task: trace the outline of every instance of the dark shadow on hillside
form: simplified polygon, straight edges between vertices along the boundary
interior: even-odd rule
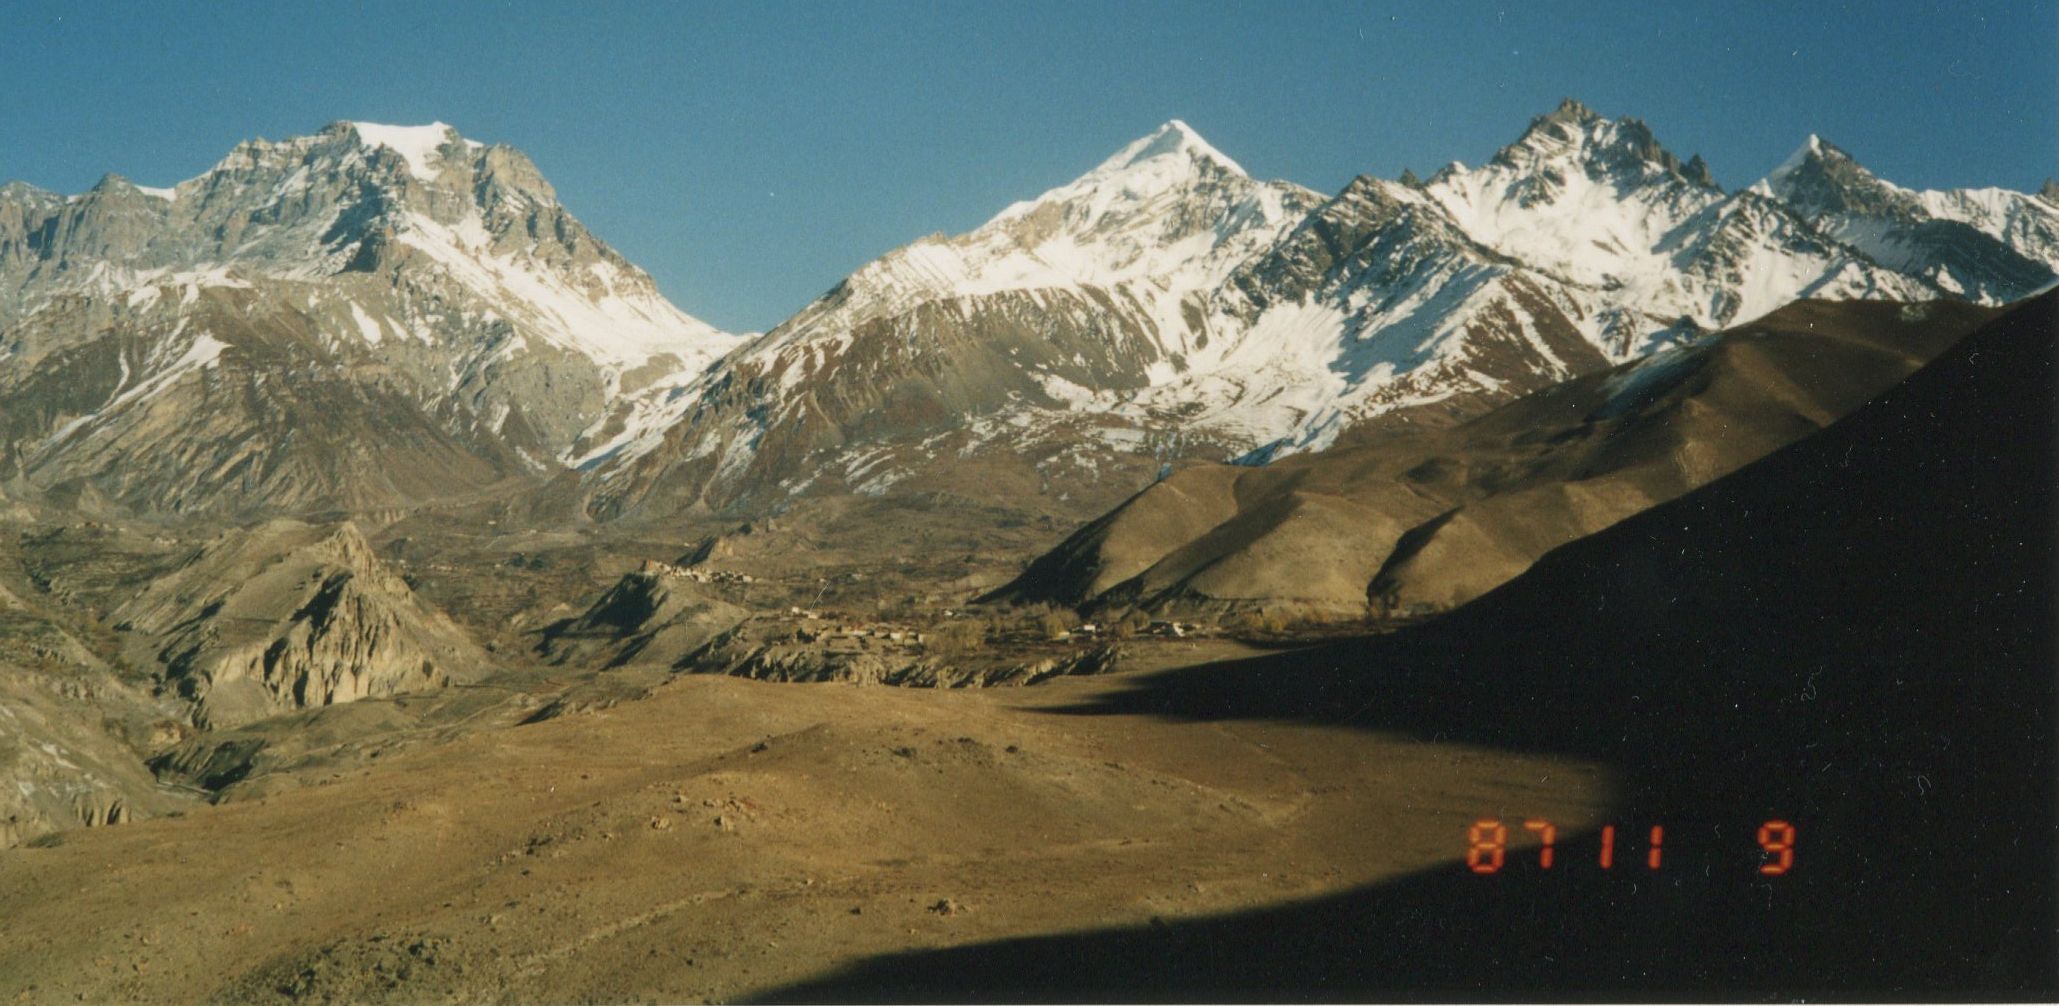
[[[1556,870],[1518,854],[1493,878],[1450,867],[1320,900],[1147,929],[1107,930],[885,957],[770,995],[779,1000],[1546,998],[2051,998],[2059,994],[2059,845],[2055,759],[2053,295],[2008,313],[1855,415],[1732,476],[1551,554],[1527,575],[1445,619],[1395,634],[1137,678],[1133,689],[1066,715],[1145,714],[1193,720],[1287,718],[1604,760],[1627,779],[1615,869],[1599,872],[1594,834],[1562,838]],[[1786,876],[1764,877],[1754,830],[1771,817],[1799,827],[1796,865]],[[1643,827],[1667,826],[1663,870],[1644,869]]]

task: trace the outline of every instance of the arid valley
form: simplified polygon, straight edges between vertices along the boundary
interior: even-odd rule
[[[2054,667],[2059,217],[2047,98],[2022,71],[2059,32],[2051,4],[1750,19],[1723,12],[1356,8],[1307,2],[1300,19],[1231,8],[904,5],[321,7],[284,13],[35,8],[0,47],[0,83],[39,97],[0,109],[0,187],[0,1003],[444,1004],[753,1001],[2034,1000],[2059,997],[2059,677]]]

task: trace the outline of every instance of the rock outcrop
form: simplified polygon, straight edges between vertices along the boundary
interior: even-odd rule
[[[120,676],[50,612],[0,585],[0,849],[69,828],[109,826],[152,816],[189,803],[189,798],[160,788],[142,759],[153,746],[176,741],[184,732],[175,703],[151,695],[144,682]]]
[[[207,727],[231,726],[286,711],[434,688],[478,677],[486,668],[485,656],[453,622],[417,597],[402,578],[386,566],[352,524],[322,527],[277,520],[252,529],[229,532],[193,552],[180,567],[116,611],[118,627],[128,631],[130,648],[161,664],[180,694],[196,702],[195,722]]]
[[[653,570],[627,573],[581,614],[546,628],[539,652],[553,664],[615,667],[637,662],[676,663],[749,617],[748,610],[707,594],[702,585],[677,568],[655,564]]]

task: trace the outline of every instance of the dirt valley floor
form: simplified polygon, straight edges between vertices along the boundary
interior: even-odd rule
[[[876,673],[909,633],[810,628],[799,611],[725,636],[741,666],[793,681],[676,672],[675,645],[723,610],[691,577],[637,572],[546,638],[572,664],[492,677],[493,639],[441,688],[238,722],[179,743],[156,763],[219,788],[220,802],[48,833],[0,852],[0,1002],[307,1003],[1627,998],[2047,1001],[2059,996],[2059,630],[2052,617],[2059,456],[2050,451],[2059,301],[2048,297],[2006,314],[1842,420],[1723,477],[1546,552],[1518,577],[1435,619],[1317,636],[1129,636],[1096,660],[1055,660],[1049,637],[1029,648],[1037,673],[901,674],[902,688]],[[380,579],[359,538],[280,527],[303,561],[273,565],[273,581],[320,585],[305,569],[347,563],[360,611],[407,612],[406,577]],[[137,614],[188,627],[173,579]],[[90,594],[95,580],[74,565],[42,579]],[[807,640],[839,643],[835,659],[801,660]],[[263,599],[252,590],[215,613],[239,617]],[[208,552],[230,569],[245,551]]]
[[[1465,827],[1478,816],[1548,817],[1569,834],[1595,825],[1612,796],[1611,775],[1593,764],[1302,721],[1195,722],[1146,714],[1081,715],[1160,667],[1252,656],[1240,644],[1167,642],[1123,674],[1014,688],[954,691],[678,677],[640,701],[412,750],[312,786],[126,827],[65,833],[57,844],[0,851],[0,980],[7,1002],[635,1001],[759,997],[883,954],[1109,927],[1151,927],[1243,908],[1291,903],[1428,870],[1463,871]]]

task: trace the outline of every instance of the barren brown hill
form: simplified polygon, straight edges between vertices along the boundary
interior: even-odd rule
[[[1446,618],[1402,633],[1268,655],[1231,644],[1158,641],[1130,672],[1024,689],[911,690],[678,676],[639,700],[329,768],[303,787],[0,853],[0,972],[19,1001],[292,1002],[1083,999],[1565,996],[2049,996],[2053,989],[2052,826],[2053,302],[2014,311],[1947,357],[1820,435],[1547,557],[1526,575]],[[1512,847],[1506,872],[1483,880],[1463,866],[1465,827],[1482,815],[1556,821],[1561,868],[1534,870],[1535,846]],[[1663,872],[1626,856],[1612,874],[1589,870],[1606,824],[1668,827]],[[1763,877],[1750,827],[1790,815],[1804,842],[1788,886]],[[373,710],[376,698],[319,713]]]
[[[546,627],[540,647],[553,664],[581,663],[588,666],[615,667],[637,660],[673,663],[748,617],[750,612],[716,598],[697,596],[692,582],[665,569],[628,573],[577,617]]]
[[[278,786],[179,817],[82,831],[0,854],[0,985],[18,1002],[321,1003],[723,1001],[765,992],[879,955],[1095,925],[1143,925],[1310,897],[1433,867],[1449,858],[1471,808],[1514,796],[1571,825],[1595,821],[1611,777],[1588,764],[1290,724],[1195,728],[1146,716],[1091,719],[1052,714],[1106,693],[1112,678],[1067,678],[1038,688],[950,690],[769,683],[691,674],[658,686],[648,698],[356,762],[331,760],[298,788]],[[1166,644],[1157,664],[1252,655],[1230,644]],[[321,712],[357,715],[390,704],[375,699]]]
[[[1256,468],[1221,465],[1184,470],[1150,487],[1040,558],[995,598],[1180,611],[1255,608],[1325,616],[1416,615],[1455,607],[1519,574],[1544,553],[1709,481],[1819,429],[1901,379],[1994,313],[1971,305],[1804,301],[1702,342],[1565,382],[1447,430],[1395,423],[1362,432],[1338,447]]]
[[[99,659],[79,636],[90,630],[15,593],[0,581],[0,848],[63,828],[123,823],[184,806],[192,798],[161,789],[135,753],[136,748],[176,741],[182,734],[177,701],[151,692],[148,683]]]
[[[386,566],[352,523],[327,528],[280,519],[251,529],[227,532],[193,552],[114,613],[125,646],[142,666],[158,663],[182,696],[195,702],[195,722],[204,726],[232,726],[288,711],[436,687],[481,675],[485,656],[447,616],[423,603],[401,577]]]
[[[1458,862],[1329,897],[1229,915],[893,955],[766,996],[777,1001],[1448,999],[2049,999],[2059,992],[2059,747],[2059,675],[2054,672],[2055,448],[2059,295],[2045,294],[1988,324],[1937,361],[1827,429],[1722,479],[1545,556],[1526,574],[1442,619],[1401,631],[1253,659],[1127,677],[1127,689],[1073,709],[1082,718],[1121,722],[1147,714],[1203,730],[1297,723],[1602,762],[1620,775],[1606,819],[1618,828],[1612,868],[1602,869],[1598,828],[1560,828],[1554,866],[1532,851],[1510,852],[1500,874],[1476,876]],[[1769,819],[1794,827],[1788,871],[1773,876],[1754,831]],[[1514,794],[1478,808],[1515,831],[1531,796]],[[1663,826],[1663,856],[1646,853],[1650,826]]]

